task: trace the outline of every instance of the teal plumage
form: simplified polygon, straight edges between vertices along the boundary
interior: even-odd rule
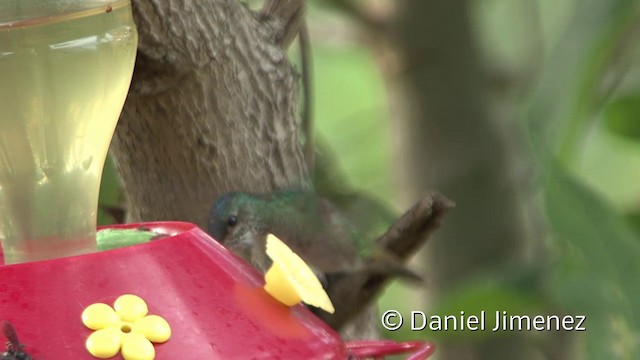
[[[416,278],[417,276],[391,257],[375,248],[375,239],[367,239],[352,225],[350,220],[334,204],[310,191],[287,190],[263,194],[252,194],[240,192],[228,192],[216,200],[209,213],[208,224],[209,233],[218,241],[263,272],[269,267],[270,261],[265,254],[266,236],[270,232],[278,237],[297,253],[316,271],[324,274],[359,271],[365,271],[396,275],[401,275]]]

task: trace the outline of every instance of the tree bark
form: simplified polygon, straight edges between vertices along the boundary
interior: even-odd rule
[[[178,220],[193,222],[204,228],[208,209],[219,194],[233,190],[264,192],[285,188],[308,188],[310,184],[309,172],[303,155],[297,121],[296,96],[298,75],[288,60],[284,49],[278,45],[282,38],[282,23],[260,17],[234,0],[185,1],[181,0],[133,0],[133,11],[139,34],[138,57],[131,88],[111,145],[111,151],[126,195],[127,221]]]

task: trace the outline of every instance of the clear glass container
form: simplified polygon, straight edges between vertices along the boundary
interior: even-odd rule
[[[95,251],[97,203],[101,176],[110,141],[130,85],[135,60],[137,37],[129,0],[0,0],[0,237],[6,264],[62,257]]]

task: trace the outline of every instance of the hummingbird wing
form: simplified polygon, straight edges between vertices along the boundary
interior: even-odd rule
[[[376,243],[376,248],[390,253],[399,258],[405,258],[413,252],[426,241],[431,232],[435,230],[440,224],[444,215],[454,204],[448,199],[437,192],[426,196],[401,216]],[[336,307],[335,315],[316,314],[335,329],[339,329],[353,317],[361,309],[372,301],[374,297],[390,276],[371,273],[334,273],[328,276],[328,293]]]
[[[290,248],[304,259],[309,265],[318,270],[326,273],[346,270],[356,265],[359,261],[357,249],[352,240],[353,229],[339,209],[326,199],[320,198],[313,192],[287,192],[283,197],[290,196],[285,202],[287,206],[274,206],[269,228],[272,233],[284,241]]]

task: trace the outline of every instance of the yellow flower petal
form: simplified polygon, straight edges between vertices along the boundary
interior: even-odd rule
[[[122,345],[122,355],[125,360],[153,360],[155,357],[155,350],[153,344],[143,335],[140,333],[132,332],[123,336]]]
[[[280,297],[292,300],[294,298],[289,294],[275,294],[271,292],[274,291],[277,293],[278,289],[286,289],[292,286],[303,302],[322,309],[332,314],[335,310],[331,301],[317,277],[306,263],[283,242],[272,234],[268,234],[266,242],[266,253],[273,260],[274,264],[265,277],[265,290],[280,300]],[[279,281],[288,282],[290,285],[280,284]],[[276,274],[269,274],[272,270]]]
[[[121,332],[116,328],[107,328],[93,332],[87,339],[85,345],[88,351],[95,357],[105,359],[115,356],[121,348]]]
[[[274,263],[265,275],[265,284],[264,289],[275,298],[287,306],[294,306],[302,301],[300,295],[293,286],[291,282],[287,280],[287,276],[284,269],[278,263]]]
[[[126,294],[121,296],[115,301],[114,306],[115,311],[119,315],[122,320],[127,321],[134,321],[139,319],[147,315],[148,311],[147,305],[143,299],[135,295],[130,294]]]
[[[83,311],[82,316],[82,322],[89,328],[93,330],[97,330],[106,328],[114,325],[118,323],[119,319],[113,308],[106,304],[102,303],[95,303],[90,305]]]
[[[156,315],[150,315],[136,321],[134,325],[134,331],[142,333],[149,340],[155,343],[161,343],[165,342],[170,338],[171,334],[171,329],[168,323],[165,319],[160,316]]]

